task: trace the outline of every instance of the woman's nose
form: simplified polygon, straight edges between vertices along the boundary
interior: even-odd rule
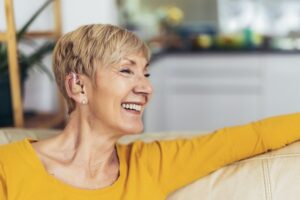
[[[135,94],[136,93],[150,95],[153,93],[153,88],[151,83],[149,79],[144,76],[142,77],[140,77],[134,89]]]

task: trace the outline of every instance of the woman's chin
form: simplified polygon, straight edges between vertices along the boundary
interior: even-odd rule
[[[123,130],[123,134],[126,135],[134,135],[142,133],[144,128],[143,126],[137,126],[133,127],[127,127],[127,128]]]

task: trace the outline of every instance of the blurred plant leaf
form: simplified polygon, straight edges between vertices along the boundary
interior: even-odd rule
[[[39,68],[38,69],[44,72],[48,77],[51,81],[54,81],[53,75],[52,74],[50,70],[49,72],[49,70],[45,64],[39,61],[35,64],[39,66]]]
[[[18,32],[16,37],[18,42],[21,38],[22,38],[24,34],[27,30],[29,27],[39,15],[53,0],[49,0],[47,1],[43,4],[42,5],[32,16],[23,26]]]
[[[46,42],[43,44],[35,50],[35,52],[28,56],[29,55],[27,55],[21,51],[19,51],[20,53],[19,52],[20,67],[25,67],[27,71],[28,70],[34,66],[36,65],[40,67],[43,72],[45,72],[50,79],[53,80],[53,78],[50,71],[48,69],[43,63],[42,65],[42,60],[46,55],[52,51],[55,45],[55,42]]]
[[[45,43],[40,46],[40,47],[36,49],[36,51],[29,56],[27,58],[29,62],[29,63],[34,64],[38,61],[43,59],[46,54],[52,51],[55,45],[55,43],[53,42],[45,42]]]
[[[51,73],[48,69],[43,63],[42,65],[42,60],[46,54],[50,53],[54,48],[55,44],[55,42],[49,41],[46,42],[37,48],[34,47],[38,44],[32,39],[30,38],[24,38],[24,36],[30,26],[44,9],[54,0],[48,0],[40,6],[38,9],[23,26],[17,33],[16,37],[18,42],[22,41],[24,44],[34,48],[33,53],[32,53],[28,55],[23,52],[18,47],[18,59],[20,70],[21,72],[25,73],[25,77],[26,75],[28,70],[34,66],[38,67],[36,68],[41,68],[41,71],[45,72],[50,79],[53,80]],[[0,76],[7,75],[9,72],[8,60],[7,49],[7,44],[3,42],[1,43],[0,44]]]

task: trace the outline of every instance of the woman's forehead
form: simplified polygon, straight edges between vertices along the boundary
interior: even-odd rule
[[[134,53],[123,55],[118,58],[111,62],[108,62],[105,64],[102,62],[97,63],[98,67],[97,66],[96,71],[98,71],[102,69],[118,69],[123,65],[131,66],[135,66],[140,67],[147,68],[149,64],[148,63],[147,57],[141,52],[137,52],[139,53]]]
[[[143,53],[139,52],[140,53],[135,53],[124,56],[121,60],[121,62],[126,62],[133,65],[146,65],[144,66],[148,65],[148,61],[146,57]]]

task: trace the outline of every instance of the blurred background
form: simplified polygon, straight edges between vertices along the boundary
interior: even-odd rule
[[[62,33],[68,32],[83,24],[96,23],[109,23],[122,26],[134,32],[147,42],[153,53],[151,64],[151,80],[154,86],[154,96],[144,116],[145,132],[164,131],[208,131],[227,126],[235,125],[274,115],[300,111],[300,0],[168,0],[97,0],[61,0],[61,11]],[[43,127],[41,120],[47,120],[62,111],[55,84],[46,71],[31,67],[22,86],[24,112],[28,127]],[[43,0],[32,0],[28,1],[14,0],[16,26],[18,31],[23,25],[44,2]],[[52,9],[53,5],[49,4],[34,21],[28,30],[44,30],[55,26]],[[2,32],[6,29],[4,9],[4,0],[0,0],[0,28]],[[26,42],[19,42],[19,48],[26,53],[35,51],[33,47]],[[51,52],[42,58],[42,62],[47,69],[51,70]],[[30,39],[37,47],[48,39]],[[0,114],[1,126],[13,126],[3,120],[8,119]],[[64,122],[53,124],[51,128],[62,127]],[[1,103],[0,111],[8,107]]]

